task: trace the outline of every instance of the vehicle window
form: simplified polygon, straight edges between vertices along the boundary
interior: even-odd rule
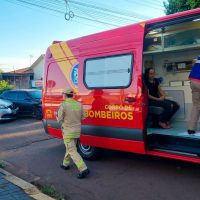
[[[78,66],[77,65],[77,61],[72,59],[69,63],[69,60],[62,60],[57,63],[54,62],[49,65],[48,70],[47,78],[46,83],[46,90],[47,94],[56,95],[61,95],[63,90],[63,88],[69,87],[70,86],[69,81],[74,79],[72,77],[73,73],[72,73],[69,73],[70,69],[73,72],[74,67]],[[73,63],[76,63],[76,65],[71,64]],[[68,68],[69,66],[69,70]],[[75,83],[77,83],[78,81]]]
[[[13,100],[17,100],[17,92],[11,91],[9,92],[7,92],[5,97],[3,98],[11,100],[12,101]]]
[[[17,100],[24,100],[29,98],[31,97],[27,97],[29,96],[25,93],[27,92],[18,92],[17,98],[19,99]]]
[[[37,99],[41,99],[42,97],[42,92],[40,91],[31,91],[27,93],[29,94],[28,95],[32,98]]]
[[[7,93],[6,91],[4,92],[0,95],[1,98],[6,98],[7,96],[8,91]]]
[[[91,88],[122,88],[127,87],[130,85],[131,81],[132,69],[133,57],[130,53],[125,55],[121,55],[105,57],[90,59],[86,60],[85,65],[84,77],[84,81],[86,85],[86,87]]]
[[[178,32],[178,31],[173,33],[169,33],[164,36],[164,48],[177,48],[186,45],[198,45],[200,42],[200,38],[198,37],[200,33],[200,29],[194,29],[190,30],[183,30]]]

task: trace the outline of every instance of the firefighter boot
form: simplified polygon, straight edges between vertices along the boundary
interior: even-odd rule
[[[60,167],[65,170],[69,170],[70,168],[69,164],[68,166],[64,166],[61,162]]]
[[[81,172],[80,171],[78,175],[77,178],[82,179],[86,177],[90,172],[90,171],[91,170],[87,169]]]

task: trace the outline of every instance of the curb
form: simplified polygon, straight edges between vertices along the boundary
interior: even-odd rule
[[[24,190],[25,193],[32,198],[36,200],[55,200],[55,199],[44,194],[35,186],[19,178],[8,172],[3,169],[0,168],[0,173],[4,174],[5,175],[5,179],[17,186]]]

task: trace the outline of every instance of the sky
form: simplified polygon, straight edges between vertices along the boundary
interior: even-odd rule
[[[108,1],[102,0],[1,0],[0,7],[0,69],[6,72],[22,68],[29,67],[41,54],[45,54],[46,49],[51,45],[53,41],[63,41],[99,32],[126,25],[132,24],[154,18],[164,16],[163,0],[106,0]],[[67,17],[69,17],[68,13],[71,13],[70,21],[65,19],[65,12]]]

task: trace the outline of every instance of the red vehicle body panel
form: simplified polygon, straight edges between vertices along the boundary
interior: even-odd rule
[[[144,100],[142,96],[142,81],[141,77],[142,71],[141,65],[143,44],[144,28],[143,24],[137,24],[139,25],[130,26],[124,29],[108,31],[106,32],[65,42],[54,44],[47,50],[45,68],[45,78],[43,94],[43,106],[44,119],[48,121],[56,121],[55,114],[61,101],[62,101],[61,94],[63,87],[72,86],[76,92],[76,99],[82,103],[86,112],[87,118],[81,123],[84,125],[91,125],[96,128],[100,135],[100,139],[106,138],[112,138],[112,136],[103,136],[102,126],[104,130],[112,126],[115,130],[118,128],[127,129],[129,132],[129,137],[133,129],[135,129],[136,138],[140,137],[136,145],[141,147],[136,151],[139,152],[144,153],[144,140],[143,136],[144,124],[144,118],[142,110],[142,104]],[[129,88],[92,90],[87,88],[84,84],[83,76],[84,72],[84,61],[91,58],[114,55],[122,55],[127,53],[132,54],[134,58],[134,70],[131,78],[132,80]],[[64,67],[68,65],[68,68],[71,68],[79,62],[78,74],[79,74],[78,80],[79,84],[78,88],[75,88],[67,74],[71,73],[70,69],[65,71]],[[119,132],[122,138],[117,136],[116,139],[124,139],[120,141],[116,140],[116,144],[110,145],[110,142],[101,144],[101,142],[97,145],[105,148],[118,149],[124,144],[121,143],[134,142],[132,141],[126,141],[123,135]],[[61,131],[52,126],[52,123],[47,123],[47,129],[49,133],[55,137],[62,138]],[[93,135],[89,135],[81,138],[81,141],[85,144],[95,146],[95,139],[87,139],[96,137]],[[132,103],[126,102],[126,98],[131,98],[135,101]],[[92,128],[87,126],[86,129],[91,129]],[[125,150],[129,149],[128,145]],[[133,152],[132,148],[129,150]],[[119,147],[116,146],[120,143]]]
[[[46,124],[46,131],[54,137],[62,138],[61,130],[59,128],[56,121],[56,112],[62,100],[61,92],[63,88],[69,86],[73,88],[76,92],[75,98],[83,104],[87,117],[86,119],[82,121],[83,128],[81,136],[81,143],[88,145],[98,147],[138,153],[173,158],[175,159],[188,160],[188,157],[150,151],[146,150],[146,130],[145,126],[148,111],[147,102],[147,94],[143,87],[142,78],[142,70],[143,48],[144,37],[147,30],[145,28],[157,23],[162,23],[190,15],[200,14],[200,9],[196,9],[167,16],[128,26],[83,37],[65,42],[56,42],[47,49],[45,58],[43,98],[43,106],[44,120]],[[130,84],[127,88],[93,89],[88,89],[84,83],[84,70],[85,62],[92,58],[108,57],[115,55],[123,55],[130,54],[133,56],[133,70]],[[71,77],[73,71],[76,66],[78,71],[78,88]],[[199,159],[191,159],[189,161],[200,163]]]

